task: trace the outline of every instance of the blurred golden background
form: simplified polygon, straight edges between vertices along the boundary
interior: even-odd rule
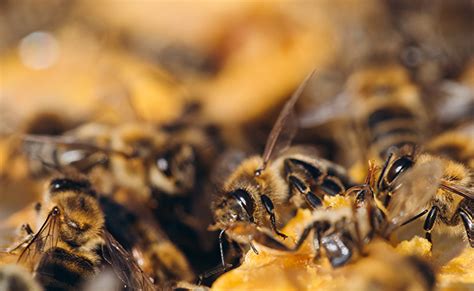
[[[214,125],[219,128],[226,146],[243,149],[248,152],[261,152],[276,115],[284,103],[308,73],[316,69],[316,79],[309,84],[297,106],[302,125],[297,141],[321,146],[321,155],[350,169],[353,179],[360,182],[366,173],[357,162],[361,154],[345,131],[321,126],[314,113],[323,104],[334,101],[346,89],[351,90],[350,75],[359,68],[382,59],[400,63],[421,94],[420,108],[427,112],[430,136],[440,133],[443,126],[455,123],[448,113],[441,112],[453,99],[432,92],[446,81],[455,82],[467,88],[470,102],[461,113],[470,120],[474,113],[474,32],[474,3],[469,0],[448,1],[438,0],[308,0],[252,1],[242,0],[210,1],[26,0],[2,0],[0,7],[0,219],[4,219],[36,199],[44,186],[31,180],[25,162],[14,155],[20,149],[13,139],[18,133],[42,133],[41,125],[35,119],[38,114],[60,115],[61,119],[52,116],[51,124],[58,125],[57,134],[87,122],[118,125],[136,121],[159,125],[181,118],[189,106],[198,104],[199,109],[197,122]],[[439,113],[436,125],[431,116]]]

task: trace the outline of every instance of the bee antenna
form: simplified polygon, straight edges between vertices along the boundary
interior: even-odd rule
[[[219,234],[219,245],[221,261],[222,266],[225,271],[226,268],[225,259],[224,259],[223,242],[223,236],[226,230],[227,229],[223,229]]]
[[[50,170],[59,174],[61,174],[61,171],[58,165],[47,162],[44,160],[40,158],[38,158],[38,159],[44,167],[49,169]]]
[[[217,274],[224,272],[234,266],[231,264],[227,264],[224,266],[220,266],[220,265],[207,271],[204,273],[199,275],[198,278],[197,285],[202,285],[202,281],[205,279]]]

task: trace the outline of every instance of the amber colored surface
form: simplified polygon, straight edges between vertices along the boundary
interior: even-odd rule
[[[368,278],[375,281],[379,278],[383,278],[384,285],[379,286],[387,289],[373,289],[377,290],[397,290],[397,284],[403,285],[405,279],[409,290],[424,290],[415,277],[398,269],[404,266],[398,264],[403,256],[414,255],[431,261],[430,243],[423,238],[415,237],[408,241],[402,241],[395,248],[385,241],[379,240],[372,242],[367,248],[369,256],[361,258],[339,269],[333,270],[326,259],[315,260],[309,243],[305,244],[300,251],[294,254],[289,254],[267,249],[261,246],[257,247],[261,254],[257,255],[250,250],[245,256],[241,266],[221,276],[212,286],[212,290],[262,290],[270,288],[277,290],[366,290]],[[439,269],[437,285],[441,290],[459,290],[459,288],[468,288],[474,284],[474,251],[467,247],[461,254]],[[294,240],[296,234],[301,232],[301,226],[310,215],[309,211],[300,211],[296,217],[282,230],[291,237],[287,240]]]

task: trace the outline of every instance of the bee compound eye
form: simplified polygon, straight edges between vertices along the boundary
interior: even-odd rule
[[[252,198],[248,192],[242,189],[238,189],[232,192],[231,193],[232,197],[234,197],[237,201],[240,206],[244,209],[250,217],[252,217],[254,209],[254,203]]]
[[[66,178],[62,178],[64,179],[56,179],[52,180],[49,187],[51,192],[54,193],[68,191],[76,191],[80,190],[83,191],[89,189],[90,189],[91,185],[89,181],[85,180],[74,180]]]
[[[387,177],[388,184],[389,183],[393,182],[400,174],[408,169],[413,166],[414,162],[409,158],[405,156],[398,159],[393,163],[388,172],[386,177]]]

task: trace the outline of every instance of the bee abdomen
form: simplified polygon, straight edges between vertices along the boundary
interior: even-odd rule
[[[369,114],[367,124],[370,130],[375,128],[381,124],[385,122],[396,120],[415,120],[416,118],[412,112],[406,108],[402,107],[390,107],[386,106],[388,107],[383,107],[376,110]]]
[[[420,129],[417,123],[418,118],[412,111],[407,108],[400,106],[392,107],[386,106],[378,109],[369,114],[367,119],[368,135],[369,133],[368,139],[370,146],[377,149],[377,152],[380,157],[384,157],[388,149],[392,147],[401,147],[407,144],[417,144],[420,140]]]
[[[45,290],[69,290],[76,289],[82,285],[87,279],[95,274],[95,270],[93,262],[81,256],[76,255],[61,248],[56,247],[48,250],[42,257],[35,271],[35,277]]]

